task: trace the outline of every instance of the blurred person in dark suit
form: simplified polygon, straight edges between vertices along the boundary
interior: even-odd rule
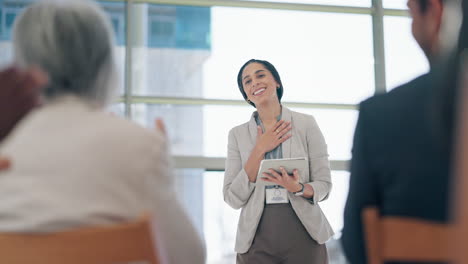
[[[426,55],[431,65],[431,71],[385,94],[375,96],[361,103],[359,117],[355,133],[352,154],[350,185],[348,197],[345,208],[342,242],[345,255],[352,264],[363,264],[367,263],[361,214],[364,207],[375,206],[379,208],[381,215],[398,215],[442,222],[447,222],[450,218],[450,197],[453,122],[455,93],[454,85],[440,81],[440,76],[444,75],[444,80],[448,80],[446,75],[440,73],[442,68],[440,64],[445,54],[443,43],[439,41],[441,34],[447,1],[435,0],[409,0],[408,5],[412,19],[412,34]],[[458,50],[454,52],[454,57],[458,56]]]

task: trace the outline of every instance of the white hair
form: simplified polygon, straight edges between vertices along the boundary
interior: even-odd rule
[[[47,99],[68,94],[76,95],[84,99],[102,106],[106,105],[112,98],[116,89],[117,80],[113,49],[114,41],[112,29],[108,18],[98,5],[90,1],[78,0],[48,0],[34,3],[27,7],[15,22],[13,35],[15,62],[21,67],[38,66],[49,75],[49,84],[44,92]]]

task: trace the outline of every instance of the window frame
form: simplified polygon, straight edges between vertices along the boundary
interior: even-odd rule
[[[373,43],[375,82],[375,93],[386,93],[384,32],[383,21],[384,16],[409,16],[407,10],[383,8],[382,0],[372,0],[371,7],[337,6],[312,4],[253,1],[225,0],[100,0],[103,2],[125,2],[127,24],[126,29],[126,41],[125,80],[124,95],[117,101],[124,104],[125,111],[125,116],[129,119],[132,115],[132,110],[131,106],[135,104],[161,104],[184,105],[243,105],[246,103],[242,100],[232,100],[197,98],[181,97],[149,96],[140,96],[132,95],[132,47],[131,32],[139,24],[133,22],[131,9],[133,4],[156,4],[177,6],[214,7],[232,7],[289,10],[332,13],[363,14],[371,15],[372,20]],[[176,168],[199,168],[214,171],[224,171],[224,158],[200,156],[174,156]],[[323,109],[357,109],[358,105],[348,104],[335,104],[313,103],[291,102],[283,102],[285,106],[292,107]],[[345,170],[349,171],[349,160],[330,160],[331,164],[332,170]]]

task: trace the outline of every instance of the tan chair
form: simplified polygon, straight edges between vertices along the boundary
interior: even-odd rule
[[[465,49],[463,55],[465,59],[462,81],[462,87],[460,90],[460,97],[459,101],[461,106],[459,109],[460,113],[458,118],[457,141],[455,145],[456,151],[455,172],[456,178],[455,191],[455,225],[456,231],[454,235],[453,244],[455,259],[455,264],[468,264],[468,250],[466,249],[468,241],[468,159],[468,104],[466,103],[468,99],[468,49]],[[464,5],[466,10],[468,5]]]
[[[152,264],[163,264],[159,261],[153,237],[154,231],[149,217],[145,217],[137,221],[116,225],[100,227],[79,228],[74,230],[51,233],[37,233],[33,234],[11,233],[0,233],[0,263],[18,264],[124,264],[129,262],[142,261]]]
[[[453,253],[449,243],[453,228],[449,225],[418,219],[404,217],[390,216],[381,217],[377,208],[374,207],[364,208],[363,215],[364,226],[366,241],[367,258],[369,264],[381,264],[387,261],[417,261],[426,262],[449,261],[453,259]]]

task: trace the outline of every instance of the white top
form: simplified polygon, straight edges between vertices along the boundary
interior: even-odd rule
[[[68,96],[50,103],[27,116],[0,146],[0,153],[10,158],[12,162],[12,169],[0,173],[0,231],[30,231],[47,232],[82,226],[111,224],[135,219],[145,212],[153,213],[160,239],[165,244],[161,254],[167,255],[169,263],[205,263],[205,251],[203,243],[178,201],[174,191],[174,180],[166,146],[166,140],[162,133],[148,130],[133,123],[92,108],[76,97]]]

